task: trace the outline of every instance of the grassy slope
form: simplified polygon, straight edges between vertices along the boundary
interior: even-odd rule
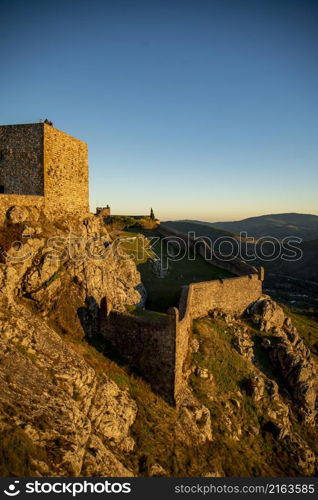
[[[141,234],[140,230],[136,230],[135,232],[131,231],[114,231],[112,234],[113,239],[115,240],[115,244],[120,255],[121,255],[123,251],[128,254],[137,265],[147,262],[148,258],[154,257],[154,253],[150,248],[150,244],[148,240]]]
[[[227,476],[295,476],[299,473],[290,460],[289,451],[268,432],[260,431],[257,436],[244,431],[251,427],[260,429],[267,401],[266,395],[262,405],[253,401],[246,391],[246,380],[255,373],[254,365],[238,354],[232,344],[233,338],[230,327],[222,320],[213,321],[207,318],[194,321],[193,335],[200,341],[200,351],[193,355],[193,362],[197,365],[208,368],[214,377],[212,382],[192,375],[190,379],[190,385],[199,400],[210,409],[214,438],[213,442],[202,446],[186,446],[175,438],[174,431],[177,415],[176,411],[151,392],[149,385],[130,372],[127,367],[116,364],[98,353],[97,365],[102,362],[103,370],[122,387],[127,387],[137,402],[139,408],[137,419],[133,427],[133,436],[136,441],[135,451],[124,458],[125,463],[132,468],[136,474],[145,474],[148,466],[156,462],[161,464],[172,476],[190,476],[201,475],[210,470],[222,469]],[[238,420],[242,425],[244,435],[240,441],[234,441],[230,436],[224,421],[224,406],[229,398],[236,398],[238,391],[242,394],[242,404],[239,414]],[[300,333],[311,345],[318,340],[318,323],[316,318],[307,316],[297,312],[288,311]],[[251,331],[256,345],[255,354],[258,365],[265,374],[279,383],[275,369],[258,346],[262,338],[268,335],[252,327]],[[294,417],[293,422],[294,430],[304,437],[314,451],[318,454],[317,432],[310,428],[299,424]],[[89,346],[90,355],[94,366],[96,352]]]
[[[290,462],[289,451],[269,433],[262,431],[256,436],[246,433],[240,441],[233,441],[230,437],[224,421],[224,404],[222,400],[225,394],[235,397],[239,390],[243,397],[238,420],[243,426],[243,430],[251,426],[258,428],[264,417],[264,408],[259,403],[255,403],[245,390],[245,382],[254,372],[253,364],[240,356],[232,345],[232,338],[229,327],[222,320],[212,321],[207,318],[195,322],[194,335],[200,342],[201,346],[200,352],[194,355],[194,360],[198,365],[209,369],[214,376],[215,386],[211,391],[211,382],[192,375],[190,383],[197,397],[210,409],[213,425],[214,442],[210,452],[220,464],[227,476],[282,476],[287,475],[294,476],[298,474],[297,468]],[[294,416],[293,421],[294,430],[304,437],[314,452],[318,453],[317,438],[317,432],[310,427],[300,426]],[[256,347],[254,352],[260,369],[271,378],[279,382],[272,365]],[[301,335],[308,330],[309,323],[315,334],[316,339],[318,335],[318,323],[310,321],[304,316],[297,314],[297,326]],[[257,346],[259,340],[266,335],[254,329],[252,333]],[[221,459],[226,456],[226,460]]]
[[[316,362],[318,363],[318,314],[313,312],[293,310],[284,307],[285,311],[291,318],[294,324],[300,333],[305,343],[310,350]]]
[[[163,278],[156,276],[153,271],[153,264],[149,261],[143,262],[139,261],[138,270],[140,271],[142,281],[145,286],[148,293],[148,297],[146,307],[152,310],[166,312],[169,307],[178,305],[181,286],[196,282],[207,281],[220,278],[224,278],[234,276],[230,273],[207,263],[199,256],[195,259],[190,261],[186,255],[181,260],[169,260],[168,274]],[[159,241],[153,248],[154,252],[160,257],[162,261],[166,259],[167,255],[167,248],[165,244],[162,246]],[[153,236],[159,237],[157,231],[143,231],[144,235],[149,238]]]

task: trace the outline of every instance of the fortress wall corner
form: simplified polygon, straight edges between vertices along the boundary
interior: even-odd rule
[[[175,372],[175,400],[177,405],[182,396],[183,392],[186,387],[191,359],[190,345],[192,329],[192,322],[194,319],[206,316],[212,310],[217,308],[227,313],[231,313],[242,314],[248,306],[262,295],[262,281],[257,274],[254,274],[246,276],[191,284],[187,287],[183,287],[181,294],[179,303],[180,319],[176,326],[176,349]]]
[[[45,205],[46,213],[53,214],[59,211],[84,213],[89,211],[88,176],[88,151],[87,144],[49,125],[44,125],[44,185]]]
[[[171,311],[158,322],[147,318],[135,316],[130,314],[112,310],[109,314],[107,320],[103,322],[102,334],[105,339],[109,341],[114,348],[127,363],[131,367],[147,381],[149,382],[153,390],[160,395],[170,404],[174,404],[175,370],[175,365],[176,347],[175,347],[177,316],[171,312]]]
[[[175,368],[175,378],[174,397],[176,405],[182,400],[182,396],[187,386],[188,372],[190,361],[190,357],[189,344],[191,336],[192,322],[191,312],[187,305],[188,301],[190,304],[192,291],[191,287],[184,287],[183,292],[184,298],[186,301],[184,315],[177,323],[176,328],[176,345]]]

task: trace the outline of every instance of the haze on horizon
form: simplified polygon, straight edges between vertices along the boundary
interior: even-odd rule
[[[147,214],[152,206],[159,219],[195,219],[209,221],[236,220],[264,214],[294,212],[317,214],[318,148],[318,65],[317,2],[313,0],[272,1],[242,0],[208,1],[202,0],[140,1],[74,0],[53,2],[3,0],[0,50],[2,66],[0,86],[1,124],[35,122],[47,117],[59,128],[88,143],[90,158],[90,192],[91,208],[110,204],[114,214]]]

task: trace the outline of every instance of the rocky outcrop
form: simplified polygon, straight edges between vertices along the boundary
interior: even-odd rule
[[[215,409],[213,413],[221,415],[218,425],[227,440],[241,443],[247,440],[261,440],[263,435],[271,434],[273,441],[277,443],[280,453],[289,455],[289,464],[299,475],[314,476],[317,465],[317,459],[311,442],[304,439],[295,429],[294,425],[297,415],[301,415],[305,423],[314,424],[316,420],[317,402],[317,378],[315,362],[290,319],[286,317],[282,308],[268,297],[262,297],[262,299],[252,304],[248,309],[244,318],[226,314],[219,310],[210,311],[211,329],[215,325],[213,338],[220,342],[214,347],[229,356],[227,362],[231,364],[231,354],[224,347],[225,340],[248,362],[245,366],[250,375],[240,380],[240,385],[249,398],[243,397],[240,391],[233,393],[219,392],[217,378],[214,376],[214,393],[210,400]],[[208,380],[206,374],[210,373],[204,366],[202,355],[209,352],[204,343],[207,322],[201,325],[202,336],[197,339],[200,344],[200,361],[203,367],[194,366],[193,373],[204,380],[198,384],[200,394]],[[247,420],[250,415],[250,405],[255,407],[257,419]],[[242,369],[242,362],[238,362],[236,366],[239,374]],[[224,362],[218,361],[221,368]],[[213,376],[213,365],[209,365],[211,369]],[[257,326],[252,328],[251,321]],[[194,357],[197,351],[192,350]],[[210,350],[214,343],[209,345]]]
[[[317,459],[314,453],[310,448],[304,439],[302,439],[299,435],[294,433],[289,433],[291,434],[287,434],[283,441],[286,446],[291,454],[290,459],[295,462],[299,475],[308,476],[313,476],[315,475]]]
[[[132,450],[134,442],[130,435],[130,428],[136,418],[137,406],[127,392],[120,390],[115,383],[106,376],[97,376],[94,370],[78,355],[67,346],[56,333],[24,308],[11,306],[9,310],[1,313],[0,332],[0,432],[15,432],[19,429],[37,451],[36,455],[28,457],[32,474],[36,476],[48,475],[59,476],[100,475],[125,476],[133,474],[117,459],[118,450],[125,452]]]
[[[83,475],[129,476],[133,474],[121,461],[121,457],[133,450],[134,442],[129,432],[136,417],[137,405],[127,392],[122,390],[105,374],[99,374],[55,332],[70,333],[74,341],[97,334],[102,300],[105,295],[117,309],[124,310],[127,304],[137,304],[142,300],[140,292],[140,276],[131,258],[122,258],[112,251],[111,240],[100,219],[88,216],[84,221],[74,218],[52,223],[39,213],[14,207],[7,214],[5,263],[0,266],[0,434],[20,440],[25,449],[24,465],[28,464],[28,475],[76,476]],[[18,229],[22,243],[18,248],[13,244]]]
[[[291,320],[285,316],[282,308],[276,303],[268,298],[253,303],[248,309],[247,313],[252,320],[260,327],[261,331],[267,332],[272,330],[276,341],[272,342],[268,339],[264,339],[262,345],[267,351],[269,356],[285,383],[295,404],[295,408],[305,422],[315,424],[317,416],[318,396],[318,378],[316,366],[311,356],[310,351],[298,334],[297,330],[292,324]]]
[[[266,297],[253,303],[249,306],[246,312],[253,320],[259,327],[261,331],[267,332],[272,328],[280,328],[284,325],[285,317],[283,310],[276,302],[272,300],[268,297]]]
[[[169,475],[167,472],[160,464],[156,463],[149,468],[148,475],[150,477],[165,477]]]
[[[298,335],[293,334],[293,341],[288,338],[281,337],[278,342],[269,349],[269,355],[273,362],[277,364],[280,368],[285,381],[297,409],[303,420],[308,423],[315,424],[317,415],[317,394],[318,384],[317,371],[314,363],[311,357],[310,352]]]
[[[178,406],[178,413],[177,426],[175,431],[177,438],[191,445],[201,445],[212,440],[212,432],[210,411],[196,399],[192,393],[189,390],[185,392],[183,399]]]
[[[30,216],[22,230],[21,240],[23,245],[18,248],[11,246],[5,253],[6,264],[1,266],[0,273],[3,277],[10,272],[10,278],[5,284],[7,300],[15,300],[16,296],[29,299],[43,316],[56,322],[62,331],[78,332],[79,336],[92,336],[97,333],[100,310],[105,295],[109,304],[119,311],[124,311],[128,304],[143,305],[145,297],[139,274],[133,261],[121,251],[119,254],[113,246],[110,238],[100,219],[95,217],[88,217],[83,221],[75,219],[64,220],[61,224],[48,222],[39,224]]]
[[[242,395],[239,391],[234,394],[225,393],[220,400],[222,407],[222,416],[223,424],[226,430],[227,437],[233,441],[238,441],[242,438],[243,430],[243,424],[241,412],[242,410]]]
[[[10,222],[15,223],[20,223],[25,221],[28,217],[29,213],[28,214],[28,210],[26,207],[14,206],[7,211],[7,217]]]
[[[248,392],[252,397],[255,402],[262,400],[264,394],[265,388],[265,382],[264,378],[258,375],[253,375],[247,382],[247,390]]]
[[[254,356],[254,343],[249,332],[246,326],[243,327],[237,326],[233,328],[233,336],[234,334],[233,344],[237,351],[248,360],[252,361]]]

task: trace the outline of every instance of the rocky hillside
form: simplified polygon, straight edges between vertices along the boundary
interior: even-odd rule
[[[211,449],[211,455],[215,457],[219,470],[226,475],[276,476],[285,475],[314,475],[317,471],[317,394],[318,384],[316,360],[294,326],[281,307],[268,298],[250,305],[244,318],[234,318],[219,311],[211,311],[211,317],[196,321],[194,331],[194,366],[191,382],[194,392],[210,411],[213,424],[214,445]],[[317,338],[318,330],[315,322],[311,341]]]
[[[315,318],[289,314],[268,297],[251,305],[243,318],[232,317],[215,310],[208,317],[195,321],[189,357],[189,388],[179,408],[172,408],[159,397],[108,348],[98,334],[98,323],[105,295],[117,309],[124,310],[128,304],[143,305],[145,295],[135,263],[129,259],[121,259],[112,250],[112,240],[99,219],[91,216],[83,220],[65,220],[52,224],[40,213],[16,208],[10,211],[1,235],[2,259],[0,266],[0,431],[1,435],[0,476],[97,476],[101,475],[120,476],[255,476],[314,475],[317,471],[317,363],[318,327]],[[12,242],[24,241],[23,247]]]

